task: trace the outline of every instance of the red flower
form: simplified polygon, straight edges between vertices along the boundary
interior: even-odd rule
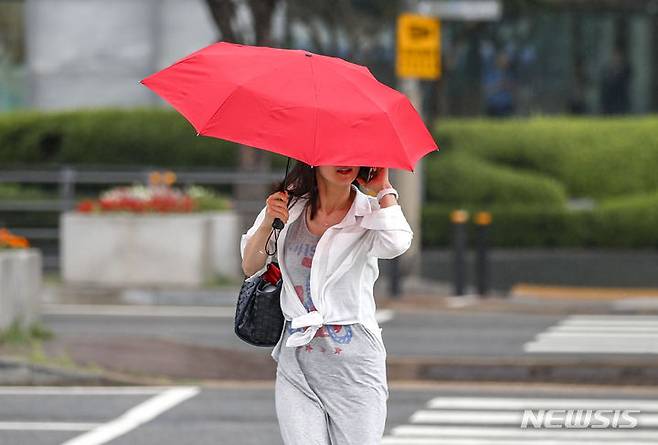
[[[95,204],[93,200],[88,199],[84,199],[86,200],[83,200],[77,205],[76,210],[80,212],[92,212],[94,209]]]
[[[158,212],[162,213],[175,212],[192,212],[197,210],[199,204],[193,197],[177,189],[164,186],[157,186],[150,189],[148,194],[144,195],[142,190],[136,190],[130,187],[116,187],[101,195],[101,199],[95,202],[91,200],[83,200],[77,207],[78,211],[85,212],[89,212],[98,209],[104,212],[121,211],[137,213],[148,212]]]

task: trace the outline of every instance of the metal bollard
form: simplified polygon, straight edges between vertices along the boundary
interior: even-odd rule
[[[492,220],[491,213],[484,211],[476,213],[475,219],[475,223],[477,226],[477,241],[476,276],[477,289],[478,295],[485,298],[488,288],[488,250],[487,241],[489,228]]]
[[[454,283],[455,295],[464,295],[465,283],[466,279],[465,272],[465,253],[467,245],[466,223],[468,220],[469,214],[464,210],[458,209],[451,212],[450,218],[453,225],[454,259]]]
[[[60,171],[59,192],[60,203],[62,211],[67,211],[75,208],[75,189],[76,171],[68,166],[63,166]]]

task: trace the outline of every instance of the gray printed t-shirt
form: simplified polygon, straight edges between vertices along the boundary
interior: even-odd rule
[[[310,211],[308,205],[302,214],[292,223],[285,241],[285,259],[290,278],[297,295],[308,312],[315,310],[310,293],[310,274],[312,262],[317,243],[321,237],[310,232],[306,220],[306,212]],[[351,325],[325,325],[316,331],[314,339],[318,337],[330,337],[336,345],[350,343],[354,333]],[[287,335],[299,331],[305,331],[305,327],[293,329],[290,321],[286,321]],[[335,348],[327,352],[335,353]]]

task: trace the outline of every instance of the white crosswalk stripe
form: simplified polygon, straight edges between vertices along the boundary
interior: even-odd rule
[[[548,398],[514,397],[439,397],[429,400],[425,407],[415,412],[409,419],[409,424],[396,426],[382,440],[382,445],[581,445],[646,445],[658,443],[658,400],[609,398]],[[638,422],[634,428],[611,427],[603,428],[589,427],[573,428],[521,427],[524,409],[536,411],[543,409],[570,410],[608,410],[595,415],[591,419],[618,419],[620,410],[633,410],[631,416]],[[592,424],[602,425],[599,421],[593,420]]]
[[[602,353],[625,354],[658,354],[658,316],[638,315],[572,315],[537,335],[534,340],[524,344],[524,351],[531,353]]]

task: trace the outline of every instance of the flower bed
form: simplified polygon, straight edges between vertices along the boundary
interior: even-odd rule
[[[2,228],[0,231],[0,250],[16,249],[29,248],[29,243],[27,239],[23,237],[12,234],[7,228]]]
[[[198,186],[189,186],[183,190],[171,186],[176,180],[176,175],[172,172],[154,172],[149,175],[149,185],[134,184],[130,186],[122,186],[113,188],[102,193],[98,199],[85,199],[79,202],[76,208],[77,212],[92,213],[118,212],[139,213],[188,213],[230,209],[233,205],[231,201],[215,194],[206,188]]]
[[[231,246],[238,246],[238,220],[229,201],[215,195],[202,187],[192,186],[183,190],[172,187],[175,176],[165,174],[161,176],[152,175],[150,184],[146,186],[117,187],[102,193],[98,200],[83,200],[77,206],[75,211],[62,214],[60,226],[62,277],[67,282],[104,285],[119,287],[132,285],[157,287],[178,286],[200,286],[212,279],[214,275],[240,276],[238,255],[226,255]]]
[[[22,237],[13,234],[6,229],[0,229],[0,330],[8,329],[14,322],[27,327],[39,318],[39,308],[42,276],[41,257],[39,250],[30,248],[28,240]]]

